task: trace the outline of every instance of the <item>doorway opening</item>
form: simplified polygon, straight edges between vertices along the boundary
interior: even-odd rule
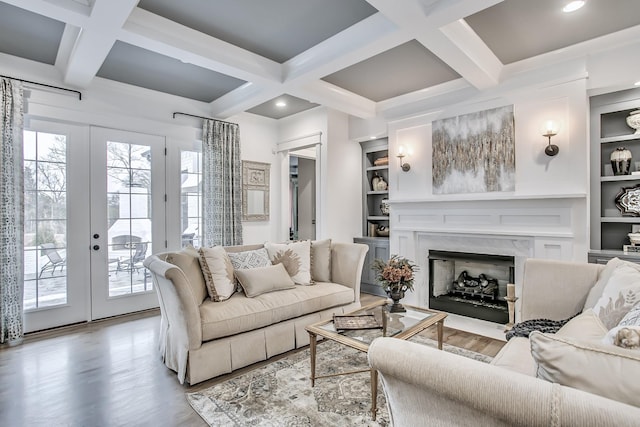
[[[316,150],[314,146],[307,148],[289,152],[289,181],[290,203],[290,219],[289,236],[290,240],[314,240],[316,237]]]

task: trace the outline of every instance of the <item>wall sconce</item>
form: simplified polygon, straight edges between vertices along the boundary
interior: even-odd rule
[[[559,148],[556,144],[551,144],[551,137],[557,135],[559,128],[558,123],[552,120],[548,120],[544,122],[543,131],[543,136],[548,138],[548,144],[545,148],[545,154],[549,156],[555,156],[559,153]]]
[[[400,166],[402,170],[402,171],[407,172],[410,170],[410,164],[408,163],[404,163],[403,160],[406,155],[404,153],[404,147],[399,145],[397,157],[400,159]]]

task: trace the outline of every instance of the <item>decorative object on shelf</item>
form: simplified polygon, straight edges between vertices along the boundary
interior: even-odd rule
[[[544,125],[543,136],[548,138],[548,144],[545,148],[545,154],[548,156],[553,156],[557,155],[559,151],[559,147],[555,144],[551,144],[551,137],[557,135],[559,130],[559,127],[556,121],[551,120],[547,120]]]
[[[635,134],[640,134],[640,108],[639,110],[631,111],[629,115],[628,117],[627,115],[626,121],[629,127],[633,128],[635,131],[634,135]]]
[[[388,165],[389,161],[388,155],[384,157],[379,158],[375,160],[374,161],[374,166],[383,166]]]
[[[514,107],[510,105],[488,110],[432,121],[432,194],[453,194],[515,191],[515,140]]]
[[[640,245],[640,233],[628,233],[628,236],[630,240],[630,243],[634,245]]]
[[[409,290],[413,291],[414,273],[419,270],[418,266],[407,259],[398,255],[392,255],[390,259],[386,262],[380,259],[375,259],[372,265],[372,269],[376,272],[376,279],[387,294],[393,301],[393,305],[389,309],[390,312],[404,312],[407,310],[398,302],[405,296],[405,292]]]
[[[382,215],[389,216],[390,212],[390,207],[388,199],[384,199],[381,201],[380,208]]]
[[[630,168],[632,159],[632,155],[631,151],[626,148],[622,147],[617,147],[611,154],[610,159],[614,175],[618,176],[621,175],[630,175]]]
[[[377,173],[375,173],[372,179],[372,190],[375,191],[386,191],[388,187],[388,185],[385,179]]]
[[[375,231],[377,236],[382,237],[389,237],[389,228],[386,226],[382,225],[378,225],[378,226]]]
[[[633,187],[623,187],[615,198],[615,202],[616,206],[620,211],[623,215],[636,216],[640,216],[640,184]]]
[[[377,227],[375,223],[368,222],[368,233],[369,237],[377,237]]]
[[[403,160],[405,156],[409,155],[409,151],[407,154],[404,154],[404,148],[403,146],[399,146],[397,157],[400,159],[400,166],[402,170],[402,171],[407,172],[410,170],[410,164],[408,163],[404,163]]]

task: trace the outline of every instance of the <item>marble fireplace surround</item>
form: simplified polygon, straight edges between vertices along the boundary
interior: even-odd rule
[[[585,211],[585,197],[581,195],[564,195],[556,198],[500,196],[491,199],[475,200],[391,200],[390,235],[390,253],[402,255],[414,261],[420,268],[414,284],[414,292],[408,293],[404,300],[408,304],[429,308],[429,270],[428,255],[431,250],[514,256],[515,274],[516,296],[521,294],[524,263],[527,258],[545,258],[549,259],[586,261],[587,246],[586,225],[586,216],[579,213]],[[451,314],[445,322],[448,326],[504,340],[503,325]],[[520,303],[516,303],[516,322],[519,318]]]

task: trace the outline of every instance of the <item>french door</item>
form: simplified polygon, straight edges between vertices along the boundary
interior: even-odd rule
[[[31,120],[23,135],[24,143],[24,285],[23,304],[25,333],[85,321],[90,318],[90,308],[88,304],[89,289],[87,285],[90,280],[88,243],[89,215],[88,145],[84,142],[88,139],[88,128]]]
[[[24,134],[25,229],[24,236],[24,297],[25,332],[29,332],[157,307],[157,299],[150,276],[141,263],[145,256],[165,249],[165,161],[164,138],[131,132],[30,120]]]
[[[158,303],[150,275],[142,263],[147,256],[165,249],[165,142],[163,137],[96,127],[92,127],[90,156],[91,170],[90,244],[91,262],[91,306],[92,320],[156,307]]]

